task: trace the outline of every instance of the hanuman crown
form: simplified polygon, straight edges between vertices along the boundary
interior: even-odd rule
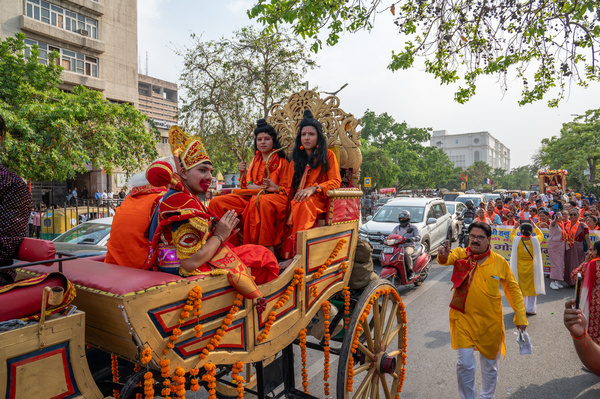
[[[202,142],[200,137],[186,135],[179,126],[173,125],[169,131],[169,140],[172,152],[175,157],[179,157],[185,169],[189,170],[193,167],[201,163],[212,163]]]

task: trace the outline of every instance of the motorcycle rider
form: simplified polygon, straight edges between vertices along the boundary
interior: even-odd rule
[[[474,207],[474,204],[472,200],[466,200],[465,204],[466,206],[459,217],[462,220],[467,218],[474,219],[475,219],[476,215],[476,211]]]
[[[401,210],[398,215],[399,225],[395,227],[391,234],[395,234],[405,238],[405,242],[399,245],[403,246],[404,256],[404,263],[406,267],[407,275],[407,280],[412,280],[414,277],[412,256],[414,252],[415,242],[420,241],[421,238],[417,227],[410,224],[411,216],[410,212],[406,210]],[[407,231],[413,229],[409,232]]]

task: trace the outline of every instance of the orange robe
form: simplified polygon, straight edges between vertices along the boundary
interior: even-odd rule
[[[318,214],[326,212],[326,194],[328,190],[341,187],[341,179],[338,162],[333,152],[328,150],[327,155],[329,170],[322,174],[320,165],[313,169],[307,168],[304,173],[303,180],[297,191],[310,187],[316,184],[321,186],[322,192],[316,193],[303,202],[297,202],[292,199],[292,184],[294,173],[294,161],[290,164],[280,186],[285,193],[259,197],[260,218],[261,220],[257,244],[266,246],[279,244],[282,239],[289,208],[291,208],[291,225],[293,244],[295,249],[296,232],[313,228]]]
[[[255,206],[256,200],[256,196],[231,194],[214,197],[209,203],[208,209],[214,213],[220,219],[228,210],[234,210],[238,215],[242,215],[246,207],[250,204]],[[266,165],[262,155],[259,153],[252,160],[245,178],[241,182],[241,188],[246,189],[250,183],[262,186],[264,177],[266,176]],[[275,155],[271,158],[269,167],[270,173],[269,178],[277,184],[280,180],[288,163],[284,158]]]
[[[137,268],[142,268],[149,254],[150,246],[148,239],[145,234],[150,222],[155,205],[158,201],[165,193],[167,189],[159,188],[149,185],[133,188],[130,194],[116,210],[112,223],[110,239],[107,244],[108,251],[104,262],[118,265]]]

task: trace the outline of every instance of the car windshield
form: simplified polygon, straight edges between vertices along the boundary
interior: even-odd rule
[[[448,194],[444,194],[443,198],[447,201],[455,201],[456,199],[460,194],[456,193],[452,193]]]
[[[448,211],[448,213],[452,214],[454,213],[455,205],[453,204],[446,203],[446,207]]]
[[[411,222],[416,223],[423,221],[424,213],[424,207],[420,206],[409,206],[389,205],[385,205],[374,215],[373,221],[380,222],[398,223],[398,214],[401,210],[405,210],[410,212],[411,216]]]
[[[101,241],[110,233],[111,225],[99,223],[83,223],[71,229],[54,240],[54,242],[59,242],[79,244],[97,245]]]

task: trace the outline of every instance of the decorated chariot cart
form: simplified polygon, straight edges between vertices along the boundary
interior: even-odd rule
[[[184,397],[185,392],[206,388],[210,397],[316,397],[332,397],[334,389],[336,398],[399,398],[404,378],[406,359],[406,317],[403,304],[395,287],[386,280],[374,280],[362,292],[350,291],[348,287],[353,268],[359,221],[361,191],[357,188],[342,188],[328,191],[328,211],[314,228],[298,233],[295,257],[281,264],[279,278],[260,286],[262,298],[245,299],[231,286],[226,275],[181,277],[169,274],[108,264],[94,258],[74,259],[46,264],[19,265],[19,278],[45,278],[47,273],[62,281],[62,291],[76,295],[69,307],[60,308],[61,298],[50,305],[53,317],[32,318],[36,323],[0,333],[0,390],[8,398],[102,398],[110,395],[121,398]],[[362,158],[359,147],[358,119],[340,109],[338,98],[333,96],[322,99],[312,90],[293,94],[286,103],[273,106],[268,120],[278,131],[283,145],[292,144],[304,109],[309,109],[324,126],[329,148],[335,152],[341,168],[352,171],[351,181],[357,186]],[[319,392],[308,385],[307,349],[322,351],[324,384]],[[25,287],[20,296],[1,293],[2,303],[19,308],[24,297],[45,297],[53,289],[42,286]],[[89,351],[100,351],[110,360],[111,372],[108,378],[96,376]],[[39,241],[34,256],[25,252],[22,259],[28,261],[53,258],[51,242]],[[310,328],[317,323],[323,331],[321,340],[310,338]],[[331,356],[339,356],[336,376],[330,380]],[[294,345],[299,346],[300,359],[294,360]],[[49,281],[45,286],[54,287],[56,282]]]

